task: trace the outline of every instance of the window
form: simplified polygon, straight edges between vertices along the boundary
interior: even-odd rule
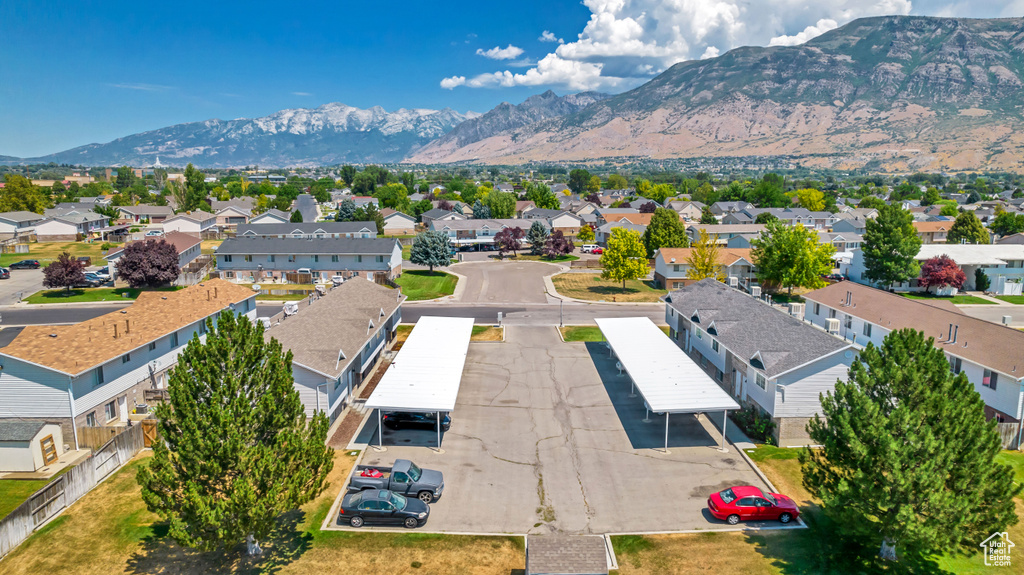
[[[962,362],[961,358],[955,357],[950,357],[949,362],[950,362],[950,366],[952,373],[957,374],[961,373],[962,366]]]
[[[702,340],[703,333],[701,329],[700,328],[696,328],[696,334],[698,339],[701,340]]]
[[[253,260],[253,256],[251,255],[245,255],[244,257],[244,261],[247,262],[252,262]]]
[[[362,255],[357,255],[356,257],[356,261],[357,263],[361,263],[362,261]]]
[[[673,270],[674,272],[678,272],[682,271],[680,269],[681,266],[678,264],[674,264],[673,266]]]
[[[104,375],[102,365],[94,370],[94,385],[100,385],[104,383]]]
[[[722,382],[724,377],[724,373],[720,370],[716,368],[716,377],[717,381]]]
[[[121,358],[122,364],[130,363],[131,359],[130,354],[123,354]]]
[[[232,255],[224,255],[224,261],[225,263],[229,263],[232,262]]]
[[[200,322],[198,331],[200,335],[203,335],[207,333],[207,328],[205,320],[201,322]]]
[[[339,261],[339,256],[337,255],[332,255],[331,258],[331,262],[334,263],[338,263]]]
[[[836,318],[837,313],[835,309],[830,309],[829,312],[829,318]]]
[[[719,352],[719,341],[716,339],[712,339],[712,348],[715,353]]]
[[[871,337],[872,327],[870,323],[865,322],[863,328],[863,335],[870,338]]]
[[[818,303],[814,303],[813,310],[814,315],[820,315],[820,304]]]
[[[275,255],[269,255],[268,258],[268,262],[272,263],[275,262]]]
[[[228,271],[224,273],[228,279],[234,278],[234,272]]]
[[[111,421],[117,417],[116,403],[115,401],[111,401],[104,406],[106,420]]]
[[[845,328],[848,330],[852,329],[852,316],[846,314],[845,319]]]
[[[173,332],[170,337],[170,344],[172,348],[177,347],[178,345],[178,336],[177,332]]]
[[[756,385],[762,389],[766,389],[766,379],[764,375],[756,371],[755,376],[755,381]]]
[[[382,255],[377,255],[376,258],[376,262],[379,263],[383,263],[384,261],[384,256]]]
[[[296,256],[294,255],[289,255],[288,258],[288,262],[290,263],[294,263],[296,260]]]
[[[997,386],[998,373],[987,369],[984,370],[982,385],[991,389],[995,390]]]
[[[97,423],[96,419],[95,412],[91,412],[86,415],[86,427],[96,427]]]
[[[154,351],[156,348],[156,342],[151,342],[150,344],[149,342],[148,349],[150,351]]]

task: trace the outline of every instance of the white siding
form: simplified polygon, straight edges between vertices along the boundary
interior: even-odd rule
[[[67,375],[39,367],[11,357],[2,357],[3,369],[0,373],[0,418],[71,418],[70,403],[68,393],[69,379]]]
[[[50,220],[52,221],[42,222],[36,226],[36,235],[41,236],[66,235],[74,235],[78,233],[78,229],[75,225],[65,222],[57,220]]]
[[[774,415],[775,410],[776,388],[775,380],[766,378],[764,391],[757,384],[757,370],[748,365],[747,383],[743,388],[743,396],[739,399],[752,401],[758,405],[766,412]]]
[[[837,379],[846,380],[851,359],[845,359],[845,352],[841,352],[785,375],[775,385],[774,417],[812,417],[821,410],[820,394],[834,391]]]
[[[325,382],[326,378],[322,375],[308,370],[298,365],[293,365],[294,386],[299,395],[304,407],[307,418],[312,418],[315,414],[317,410],[317,386]],[[326,409],[326,406],[320,405],[321,410]]]

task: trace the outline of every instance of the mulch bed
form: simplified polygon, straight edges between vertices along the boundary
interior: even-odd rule
[[[384,374],[390,365],[390,361],[382,360],[376,369],[370,380],[364,385],[357,398],[364,399],[368,399]]]
[[[346,449],[353,438],[363,418],[364,414],[353,411],[349,411],[344,417],[342,421],[328,443],[329,447],[340,450]]]

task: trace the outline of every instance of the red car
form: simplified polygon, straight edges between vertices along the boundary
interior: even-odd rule
[[[708,499],[708,508],[711,515],[720,520],[724,520],[731,525],[735,525],[741,520],[777,520],[783,523],[788,523],[799,516],[799,511],[794,501],[789,497],[775,493],[765,493],[755,486],[738,486],[716,493],[711,494]]]
[[[593,248],[592,254],[599,255],[603,254],[603,249],[599,247],[594,249]]]

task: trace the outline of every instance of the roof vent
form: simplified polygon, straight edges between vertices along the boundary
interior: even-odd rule
[[[125,314],[127,313],[127,310],[121,310],[120,313]]]
[[[51,333],[50,332],[49,337],[54,338],[58,337],[56,333]]]
[[[166,296],[162,296],[161,299],[163,300],[167,300],[167,297]]]

